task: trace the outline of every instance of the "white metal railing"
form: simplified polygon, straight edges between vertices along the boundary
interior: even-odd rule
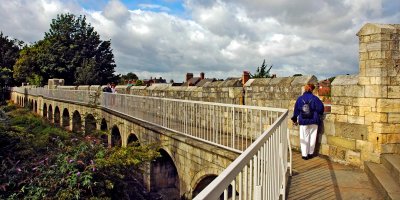
[[[285,199],[287,169],[292,167],[288,161],[289,145],[287,127],[288,111],[285,111],[271,127],[270,127],[236,159],[212,182],[195,197],[194,200],[213,199],[251,199],[269,199],[273,200],[280,199]]]
[[[183,100],[121,94],[103,93],[99,94],[94,91],[78,90],[64,90],[37,88],[26,89],[12,88],[15,92],[39,95],[50,98],[90,104],[96,102],[92,99],[97,96],[100,98],[100,106],[164,128],[186,136],[224,148],[241,154],[237,159],[200,193],[194,199],[219,199],[221,194],[224,199],[278,199],[281,194],[284,200],[286,184],[286,173],[289,166],[291,171],[291,154],[289,144],[287,125],[288,111],[284,109],[216,103]],[[288,163],[288,152],[290,159]]]
[[[277,120],[280,115],[287,110],[283,109],[237,105],[172,99],[153,97],[119,94],[103,93],[102,96],[101,106],[130,116],[174,131],[191,137],[241,153],[244,150],[269,127]]]

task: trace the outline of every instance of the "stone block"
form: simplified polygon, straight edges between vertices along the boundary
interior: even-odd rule
[[[371,40],[369,35],[365,35],[367,36],[359,36],[359,42],[362,43],[366,43],[371,41],[369,40]]]
[[[359,84],[362,85],[367,85],[371,84],[370,79],[370,77],[360,76],[359,79]]]
[[[371,107],[358,107],[359,109],[359,116],[365,116],[366,111],[367,112],[371,112]]]
[[[375,85],[386,85],[390,82],[388,80],[390,79],[387,77],[370,77],[370,84]]]
[[[365,86],[357,85],[350,85],[344,88],[344,95],[350,97],[364,97],[365,94],[364,90],[365,92]]]
[[[358,116],[356,116],[348,115],[348,123],[355,124],[364,124],[364,117]]]
[[[400,132],[396,134],[386,134],[386,143],[400,143]]]
[[[359,166],[362,164],[361,157],[361,153],[359,152],[354,151],[350,150],[347,150],[346,153],[346,161],[349,162],[350,165]]]
[[[332,96],[332,104],[335,105],[353,105],[353,102],[355,98],[347,97],[342,97]]]
[[[345,160],[346,153],[346,149],[340,147],[334,146],[329,146],[329,155],[332,159],[333,158],[341,160]]]
[[[344,114],[345,110],[345,106],[337,105],[331,105],[331,113],[336,114]]]
[[[334,96],[345,96],[345,86],[332,86],[331,91],[331,95]]]
[[[332,83],[332,86],[342,85],[345,86],[352,85],[356,85],[358,82],[358,77],[360,76],[356,75],[340,75],[336,77]]]
[[[381,51],[382,49],[382,44],[379,40],[378,42],[371,42],[366,44],[365,47],[366,45],[366,50],[369,51]]]
[[[357,116],[361,113],[358,112],[360,111],[359,107],[355,106],[345,106],[345,113],[348,115]]]
[[[365,88],[365,97],[371,97],[382,98],[386,98],[388,95],[388,88],[387,86],[377,85],[366,85]]]
[[[388,123],[400,123],[400,113],[388,113]]]
[[[376,107],[377,103],[377,102],[376,98],[354,98],[352,99],[353,101],[352,105],[355,106],[359,106],[372,107]]]
[[[366,68],[365,74],[366,72],[365,76],[370,77],[378,77],[387,76],[387,69],[385,68],[369,67],[371,68]]]
[[[372,143],[368,141],[362,140],[356,140],[356,150],[363,152],[373,152],[374,148]]]
[[[367,139],[369,134],[368,129],[366,125],[355,124],[351,124],[343,122],[336,122],[334,127],[335,131],[335,136],[339,136],[343,138],[347,138],[361,140]]]
[[[396,98],[400,99],[400,86],[388,86],[388,98]]]
[[[372,125],[372,123],[377,122],[386,122],[388,121],[388,117],[387,113],[370,112],[366,112],[365,115],[365,124],[368,125]]]
[[[385,56],[385,52],[383,51],[378,50],[376,51],[369,51],[368,54],[368,58],[371,59],[382,59],[386,58]]]
[[[345,138],[333,136],[329,136],[328,134],[327,138],[327,142],[330,146],[331,145],[344,148],[347,149],[355,150],[356,146],[356,140],[352,139]]]
[[[400,134],[400,124],[396,124],[380,123],[373,123],[373,131],[377,133],[395,133]]]
[[[378,99],[377,102],[377,111],[380,112],[395,112],[400,113],[400,99]]]
[[[347,122],[348,120],[348,115],[343,115],[340,114],[336,115],[336,121],[339,122]]]

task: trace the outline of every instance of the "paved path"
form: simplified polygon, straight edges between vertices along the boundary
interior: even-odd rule
[[[349,199],[353,200],[382,199],[382,198],[373,186],[364,171],[360,169],[335,163],[323,157],[318,157],[308,160],[302,160],[301,155],[297,152],[293,152],[293,175],[289,181],[288,198],[289,200],[294,199],[340,199],[345,200]]]

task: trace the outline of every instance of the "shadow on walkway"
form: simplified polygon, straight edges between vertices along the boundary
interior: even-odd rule
[[[362,170],[348,166],[339,164],[322,157],[316,157],[310,160],[302,160],[301,155],[297,152],[293,152],[293,175],[290,179],[288,184],[287,195],[288,199],[336,199],[340,200],[353,199],[380,199],[379,195],[370,182],[366,174]]]

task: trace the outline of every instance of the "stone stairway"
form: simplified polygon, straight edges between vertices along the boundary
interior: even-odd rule
[[[381,163],[383,164],[378,164],[370,162],[365,162],[365,171],[372,182],[375,186],[377,190],[381,193],[383,199],[400,199],[400,155],[392,154],[386,154],[381,157]]]

